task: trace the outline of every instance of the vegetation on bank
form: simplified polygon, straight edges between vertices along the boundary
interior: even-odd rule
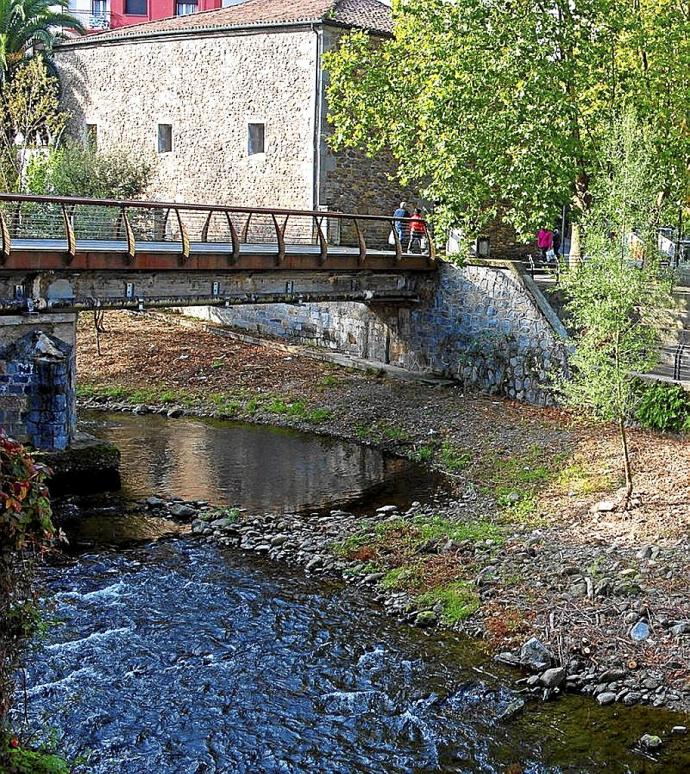
[[[32,581],[34,567],[49,548],[54,536],[48,493],[44,483],[46,472],[41,466],[36,465],[23,447],[0,431],[0,744],[0,770],[9,774],[39,773],[60,774],[70,769],[64,760],[50,752],[28,749],[9,725],[9,714],[15,690],[15,680],[23,648],[27,640],[39,632],[42,625]]]
[[[256,392],[240,389],[229,391],[207,393],[190,389],[172,389],[153,387],[127,387],[120,385],[106,385],[80,384],[77,390],[78,397],[85,399],[97,398],[126,403],[133,406],[142,405],[164,408],[182,407],[186,410],[202,413],[211,412],[219,419],[235,419],[250,418],[260,413],[264,413],[300,419],[310,424],[317,425],[331,418],[331,411],[323,407],[310,405],[307,401],[273,393]]]

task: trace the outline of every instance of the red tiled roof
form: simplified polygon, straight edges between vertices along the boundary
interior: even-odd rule
[[[64,41],[60,46],[70,46],[157,36],[161,35],[190,33],[206,31],[241,29],[266,26],[286,26],[302,23],[329,23],[363,29],[384,34],[392,34],[391,8],[377,0],[246,0],[240,4],[218,9],[131,25]]]

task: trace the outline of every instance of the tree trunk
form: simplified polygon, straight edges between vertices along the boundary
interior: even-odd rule
[[[619,420],[619,429],[623,454],[625,475],[626,489],[622,504],[622,511],[627,512],[633,489],[632,471],[628,445],[627,432],[625,426],[625,420],[622,416]]]

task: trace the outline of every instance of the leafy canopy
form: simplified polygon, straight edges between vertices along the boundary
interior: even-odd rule
[[[83,33],[84,29],[80,22],[68,12],[68,0],[0,0],[0,72],[4,74],[10,68],[14,66],[28,53],[40,48],[44,54],[49,57],[55,41],[61,39],[64,35],[63,30],[71,30],[78,33]]]
[[[579,210],[588,208],[590,181],[600,172],[601,145],[624,100],[638,102],[642,115],[657,117],[658,134],[654,150],[664,175],[663,190],[677,192],[679,176],[686,175],[690,148],[687,123],[690,20],[686,0],[469,0],[393,0],[394,38],[373,42],[365,32],[344,35],[339,49],[324,56],[330,79],[328,95],[333,147],[360,147],[374,155],[389,147],[398,163],[401,182],[419,184],[425,197],[437,203],[436,216],[442,225],[457,224],[473,234],[499,212],[525,236],[540,222],[550,223],[565,202],[573,200]],[[675,48],[664,41],[670,24]]]

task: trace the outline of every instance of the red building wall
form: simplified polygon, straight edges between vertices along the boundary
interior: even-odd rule
[[[169,17],[177,15],[178,0],[110,0],[110,28],[116,28]],[[200,11],[216,9],[222,7],[222,0],[197,0],[196,10]],[[146,14],[135,14],[125,12],[132,9],[140,10],[144,5],[146,9]],[[180,2],[188,2],[188,0],[180,0]]]

